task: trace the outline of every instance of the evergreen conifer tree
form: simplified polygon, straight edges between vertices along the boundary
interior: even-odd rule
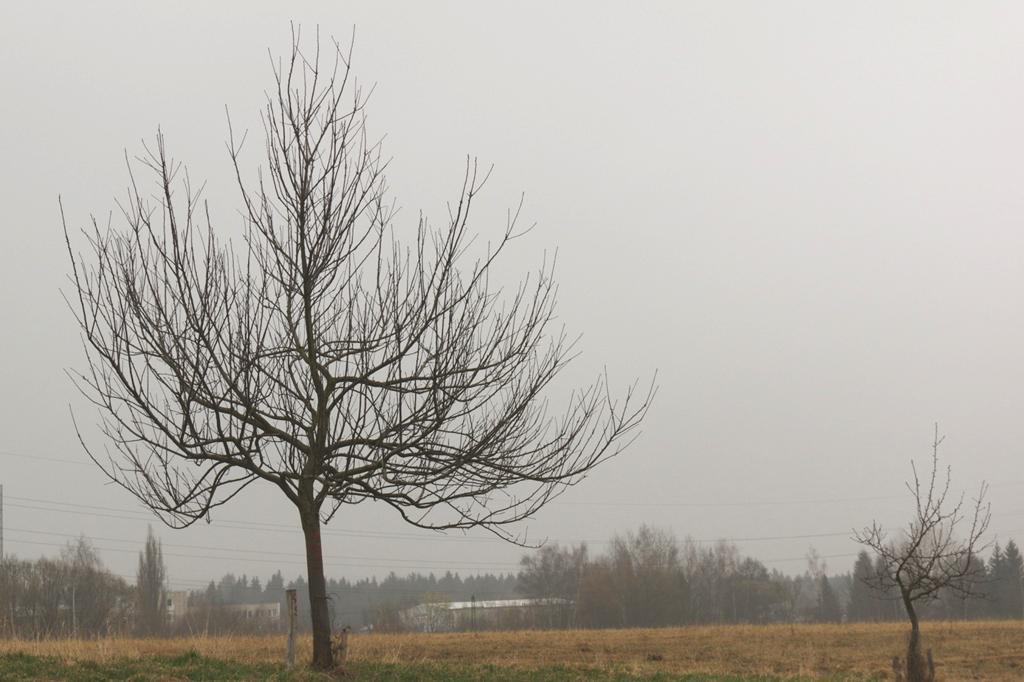
[[[847,619],[852,622],[880,620],[879,600],[868,583],[874,574],[874,568],[870,556],[866,550],[861,550],[854,565],[850,595],[847,611]]]
[[[879,619],[885,621],[894,620],[898,620],[902,618],[901,610],[903,607],[900,601],[898,590],[894,584],[884,580],[885,570],[884,560],[880,557],[876,557],[873,569],[876,576],[883,576],[883,578],[875,578],[881,580],[878,590],[879,594],[878,607]]]
[[[829,582],[827,576],[823,573],[819,578],[817,618],[818,622],[828,622],[837,623],[842,621],[842,612],[840,603],[837,594]]]
[[[1024,572],[1024,559],[1015,542],[1011,538],[1003,551],[999,574],[994,576],[996,583],[996,595],[998,600],[999,616],[1009,618],[1024,618]]]
[[[167,616],[166,597],[166,568],[163,561],[161,544],[155,537],[151,527],[149,527],[145,546],[139,557],[136,591],[136,628],[139,635],[150,636],[161,634],[165,628]]]
[[[991,615],[1000,618],[1005,617],[1003,598],[1004,594],[1005,570],[1005,561],[1003,551],[1000,545],[996,542],[988,563],[988,571],[990,578],[989,588],[987,592]]]

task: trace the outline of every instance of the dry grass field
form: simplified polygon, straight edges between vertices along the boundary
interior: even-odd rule
[[[655,629],[377,636],[354,639],[352,648],[355,658],[379,659],[484,662],[513,666],[565,665],[595,667],[623,666],[639,673],[663,672],[816,677],[833,676],[884,678],[889,675],[892,656],[902,653],[908,627],[898,624],[852,625],[819,625],[725,626]],[[1024,622],[929,623],[924,629],[925,645],[933,647],[941,679],[1023,680],[1024,676]]]
[[[860,624],[852,625],[826,625],[719,626],[628,630],[495,632],[438,634],[352,635],[349,654],[355,668],[389,665],[391,670],[409,666],[444,665],[446,670],[480,670],[509,669],[521,672],[561,669],[568,678],[585,679],[589,673],[603,672],[615,677],[700,678],[704,675],[737,679],[892,679],[889,661],[902,650],[907,628],[901,624]],[[57,658],[65,662],[108,663],[195,652],[204,657],[253,665],[276,665],[283,659],[284,637],[223,636],[153,640],[125,639],[30,641],[0,641],[0,654],[16,652]],[[1024,680],[1024,622],[991,622],[929,623],[924,626],[925,644],[933,648],[941,680]],[[304,638],[298,655],[309,661],[309,642]],[[487,676],[476,674],[468,677],[481,680]]]

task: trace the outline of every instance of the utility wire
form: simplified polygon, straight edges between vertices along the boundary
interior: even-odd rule
[[[465,565],[454,566],[433,560],[399,559],[360,557],[340,557],[344,558],[359,558],[386,561],[397,561],[408,562],[419,561],[434,562],[438,565],[407,565],[401,566],[330,561],[328,565],[361,568],[397,568],[436,571],[480,570],[484,568],[497,568],[518,569],[520,564],[492,562],[464,562]],[[296,559],[297,555],[280,552],[262,552],[263,554],[272,553],[293,557],[293,559],[254,559],[250,557],[226,556],[216,556],[184,553],[164,553],[164,555],[179,558],[194,558],[225,561],[255,561],[260,563],[304,565],[304,561]],[[88,540],[95,540],[121,542],[137,542],[129,539],[96,537],[12,528],[13,531],[35,534],[69,537],[82,537]],[[753,557],[761,563],[780,563],[807,560],[807,555],[764,559]],[[13,542],[42,546],[65,547],[66,544],[28,540],[14,537]],[[93,546],[96,550],[135,554],[137,550]],[[856,552],[839,554],[819,555],[820,558],[845,558],[857,556]],[[167,545],[181,548],[220,549],[193,545]],[[222,548],[226,551],[237,551],[259,553],[254,550],[245,550]],[[325,555],[325,558],[339,558]]]
[[[493,542],[505,545],[505,541],[492,537],[478,537],[443,535],[435,530],[430,537],[424,537],[423,533],[418,534],[405,532],[373,531],[354,529],[336,529],[324,528],[321,534],[334,534],[361,537],[380,537],[436,541],[437,540],[447,540],[481,542]],[[96,516],[105,516],[111,518],[129,518],[122,515],[129,514],[140,520],[153,520],[153,514],[147,510],[109,507],[72,503],[61,501],[7,495],[9,499],[48,505],[57,505],[79,509],[87,509],[116,512],[118,515],[100,514],[88,514]],[[230,528],[238,527],[253,528],[258,530],[281,529],[293,534],[298,525],[235,519],[216,519],[214,523]],[[26,508],[67,512],[68,510],[19,504],[8,505]]]
[[[150,520],[149,515],[142,511],[70,503],[60,501],[6,495],[7,499],[30,501],[39,504],[29,505],[11,502],[6,506],[26,509],[128,520]],[[476,542],[508,544],[498,538],[440,535],[430,535],[381,531],[368,531],[345,529],[324,529],[321,534],[377,539],[398,540]],[[801,534],[692,538],[687,539],[698,544],[713,544],[719,542],[771,542],[789,540],[817,539],[835,537],[851,537],[852,530]],[[214,523],[225,528],[266,532],[284,532],[295,535],[297,527],[284,524],[221,520]],[[596,545],[609,544],[609,540],[562,540],[563,545],[579,542]],[[79,509],[93,509],[119,512],[119,515],[77,510]],[[1024,510],[1016,510],[995,516],[1015,516],[1024,515]],[[45,505],[60,505],[75,508],[65,509]],[[127,517],[122,514],[134,514],[134,517]]]
[[[183,549],[211,550],[217,552],[233,552],[245,554],[270,555],[276,555],[304,560],[304,555],[300,555],[294,552],[285,552],[269,550],[257,550],[233,547],[168,543],[160,541],[162,546]],[[138,543],[137,539],[94,536],[83,534],[73,534],[21,528],[8,527],[6,530],[34,535],[46,535],[73,538],[81,537],[91,541],[111,542]],[[384,557],[374,557],[351,555],[340,556],[324,554],[324,559],[330,559],[411,563],[419,562],[439,564],[438,568],[447,568],[448,563],[440,560],[426,559],[404,559]],[[506,567],[512,564],[505,562],[469,561],[464,563],[469,565],[485,567],[494,566]],[[230,557],[242,560],[248,557]]]
[[[682,507],[705,508],[774,506],[779,505],[820,505],[853,502],[869,502],[906,499],[905,495],[875,495],[875,496],[829,497],[802,499],[785,498],[781,499],[703,502],[661,501],[580,501],[554,500],[551,504],[561,506],[601,506],[624,507]],[[15,452],[7,450],[0,450],[0,455],[56,463],[66,463],[82,465],[93,465],[91,460],[77,460]],[[989,487],[1024,486],[1024,479],[1016,481],[1002,481],[990,484]]]
[[[265,559],[246,557],[216,556],[184,553],[172,553],[164,552],[163,556],[167,557],[224,561],[240,561],[262,563],[277,565],[284,564],[305,565],[305,560],[275,559]],[[332,561],[325,562],[325,566],[353,568],[369,568],[392,569],[396,566],[389,564],[369,564]],[[404,566],[400,568],[427,570],[479,570],[480,567],[458,566]],[[55,547],[65,547],[67,544],[18,539],[14,539],[13,542],[32,545]],[[138,550],[95,546],[96,550],[103,551],[136,554]],[[518,567],[518,564],[504,564],[509,567]]]

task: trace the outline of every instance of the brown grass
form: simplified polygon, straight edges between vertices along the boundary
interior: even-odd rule
[[[659,629],[547,631],[384,635],[353,635],[350,640],[350,657],[354,660],[390,663],[441,662],[454,666],[489,664],[527,668],[553,666],[616,669],[640,673],[721,673],[817,677],[834,676],[881,679],[891,678],[890,661],[894,655],[901,655],[908,628],[901,624],[710,626]],[[987,621],[983,622],[933,623],[924,624],[925,645],[934,649],[940,680],[980,679],[1002,681],[1024,679],[1024,621]],[[32,654],[56,656],[69,661],[84,660],[109,661],[119,658],[139,658],[154,654],[175,654],[192,648],[202,655],[251,663],[277,663],[283,659],[284,638],[279,636],[220,636],[151,640],[135,639],[0,641],[0,652],[19,651]],[[310,658],[308,637],[300,640],[299,658]]]

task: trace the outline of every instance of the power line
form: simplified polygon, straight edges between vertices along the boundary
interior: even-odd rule
[[[0,450],[0,455],[25,459],[42,462],[74,464],[78,465],[93,466],[93,462],[90,460],[85,461],[65,459],[55,457],[31,454],[14,452],[6,450]]]
[[[300,564],[304,563],[295,553],[253,550],[238,548],[169,543],[165,546],[187,549],[211,550],[219,553],[218,556],[174,553],[166,555],[178,558],[194,558],[224,561],[255,561],[259,563]],[[457,568],[440,561],[425,559],[395,559],[376,557],[324,555],[333,562],[329,565],[360,568],[410,568],[426,570],[449,570]],[[767,536],[721,539],[727,541],[770,541],[843,536],[849,536],[848,532],[836,533],[822,533],[785,536]],[[77,537],[108,542],[137,542],[132,539],[78,535],[30,529],[10,528],[15,532],[37,535],[47,535],[72,538]],[[461,568],[478,571],[482,568],[505,568],[518,567],[518,564],[495,562],[481,562],[467,561]],[[290,558],[272,560],[225,555],[225,552],[268,555],[273,554]],[[760,560],[766,563],[780,563],[805,559],[804,556]],[[349,561],[337,562],[336,559],[371,561],[400,562],[397,567],[393,563],[379,564],[353,563]],[[21,543],[47,546],[64,546],[57,543],[48,543],[18,539],[14,540]],[[132,553],[136,551],[118,548],[96,548],[106,551]],[[835,558],[855,556],[855,554],[828,555],[822,558]],[[77,505],[88,508],[113,509],[88,505]],[[33,498],[19,498],[43,502]],[[68,511],[54,509],[51,511]]]
[[[344,530],[324,529],[320,534],[348,537],[395,540],[435,541],[508,544],[498,538],[464,537],[435,534],[429,537],[407,533],[376,531]],[[123,510],[129,514],[136,514],[136,516],[126,516],[122,514],[110,514],[99,512],[82,511],[78,509],[70,509],[13,503],[7,505],[24,509],[136,521],[151,521],[152,517],[145,513]],[[294,535],[299,527],[280,524],[257,522],[229,521],[213,521],[214,525],[233,530],[282,533]],[[53,500],[54,504],[72,505]]]
[[[435,541],[440,539],[445,540],[506,543],[502,540],[494,537],[480,537],[441,535],[435,530],[430,538],[424,538],[423,534],[417,534],[405,532],[369,531],[354,529],[334,529],[324,528],[321,533],[367,537],[406,538],[410,539]],[[97,514],[87,514],[112,518],[128,518],[120,515],[127,514],[136,516],[132,520],[152,520],[152,514],[149,510],[119,508],[66,502],[57,500],[13,496],[9,496],[10,499],[47,505],[56,505],[68,507],[114,512],[119,515]],[[282,529],[294,534],[297,525],[257,521],[230,519],[216,519],[214,523],[230,528],[239,527],[251,527],[259,530]],[[13,506],[32,509],[63,512],[68,512],[68,510],[17,504]]]
[[[76,508],[66,509],[44,506],[8,503],[13,507],[44,511],[130,520],[149,520],[149,515],[140,511],[90,505],[85,505],[45,499],[8,496],[8,499],[23,500],[48,505],[54,504]],[[435,534],[428,537],[410,533],[343,529],[324,529],[321,534],[378,539],[399,540],[476,542],[508,544],[498,538],[440,535]],[[850,530],[784,535],[743,536],[698,538],[686,538],[697,544],[713,544],[719,542],[765,542],[814,539],[837,537],[851,537],[852,526]],[[230,529],[251,530],[262,532],[284,532],[295,535],[296,526],[266,522],[249,522],[238,520],[220,520],[213,523]],[[583,542],[590,544],[610,544],[610,540],[560,540],[550,537],[549,540],[566,543]],[[77,510],[81,508],[112,511],[137,515],[133,517]],[[1024,509],[1000,514],[996,516],[1016,516],[1024,514]]]
[[[874,496],[832,497],[796,499],[791,498],[759,500],[723,501],[706,502],[674,501],[606,501],[579,501],[555,500],[550,504],[562,506],[589,506],[710,508],[804,505],[816,505],[852,502],[870,502],[906,499],[905,495],[876,495]],[[89,466],[93,464],[91,460],[72,460],[55,457],[15,452],[8,450],[0,450],[0,455],[4,455],[38,461],[56,463],[65,463]],[[994,488],[1024,485],[1024,480],[995,482],[988,486]]]
[[[170,553],[164,552],[163,556],[178,558],[224,561],[240,561],[262,563],[277,565],[285,564],[306,565],[304,560],[299,561],[286,559],[265,559],[246,557],[216,556],[184,553]],[[364,564],[332,561],[325,563],[325,567],[366,568],[393,569],[397,567],[390,564]],[[443,565],[439,566],[420,566],[401,566],[396,568],[430,570],[479,570],[481,567]],[[65,544],[28,540],[16,539],[15,542],[32,545],[56,547],[65,547]],[[98,546],[94,548],[101,551],[136,554],[138,550],[118,548],[102,547]],[[508,567],[519,566],[511,563],[504,566]]]
[[[500,564],[496,562],[486,565],[466,565],[462,566],[442,565],[412,565],[396,566],[388,564],[372,564],[329,561],[327,567],[381,568],[394,570],[396,568],[429,571],[432,576],[435,571],[479,571],[483,568],[491,567],[519,568],[519,564]],[[220,556],[186,553],[165,553],[165,556],[178,558],[266,563],[280,566],[282,564],[301,564],[305,562],[285,559],[258,559],[250,557]],[[9,529],[18,532],[69,537],[83,537],[88,540],[101,540],[119,542],[131,542],[130,540],[115,538],[101,538],[85,536],[74,536],[70,534],[22,529]],[[754,559],[763,564],[784,563],[808,560],[806,556],[798,556]],[[37,546],[56,547],[67,547],[64,544],[14,538],[13,542]],[[93,546],[99,551],[135,554],[136,550],[129,549]],[[205,586],[214,580],[184,579],[172,581],[179,584],[192,583],[198,586]],[[823,559],[856,557],[857,553],[841,553],[818,556]],[[389,591],[382,588],[369,588],[365,591],[376,592]],[[204,546],[184,545],[174,545],[185,548],[205,548]],[[131,580],[135,577],[115,574],[125,579]],[[420,593],[422,589],[410,589],[404,591]],[[1015,529],[1009,532],[1020,532],[1024,529]],[[499,571],[496,575],[500,577],[504,572]],[[345,587],[346,590],[359,590],[349,587]],[[509,570],[506,574],[510,575],[514,572]],[[250,551],[234,549],[230,551]]]
[[[171,553],[164,553],[164,556],[179,558],[201,559],[225,561],[253,561],[275,565],[286,564],[304,564],[299,561],[254,559],[246,557],[210,556],[206,555]],[[453,571],[479,571],[481,566],[442,566],[401,566],[397,568],[409,569],[417,569],[431,572],[440,570]],[[751,557],[762,564],[783,563],[808,560],[806,556],[799,556],[768,558]],[[325,562],[325,567],[368,568],[396,568],[389,565],[361,564],[354,564],[341,562]],[[14,539],[15,542],[37,546],[66,547],[62,544],[18,539]],[[137,553],[135,550],[94,546],[95,550],[123,553]],[[818,555],[823,559],[856,557],[857,553],[840,553],[841,554]],[[511,568],[518,568],[520,564],[494,564]],[[198,580],[191,580],[199,584],[207,585],[212,581]],[[186,582],[185,578],[176,582]],[[419,592],[422,590],[408,590],[414,592]],[[57,535],[63,534],[51,533]]]
[[[222,561],[229,560],[253,561],[277,565],[284,564],[299,564],[303,562],[283,560],[267,560],[221,556],[214,556],[190,554],[166,553],[164,555],[179,558],[218,560]],[[413,569],[418,569],[431,572],[443,569],[447,571],[457,571],[461,569],[467,571],[475,570],[479,571],[480,567],[476,566],[452,566],[402,566],[398,568]],[[760,563],[783,563],[808,560],[806,556],[794,556],[762,559],[756,558]],[[357,564],[330,562],[325,567],[396,568],[388,565]],[[42,542],[29,540],[15,539],[14,542],[39,546],[62,547],[66,546],[59,543]],[[137,550],[93,546],[95,550],[134,554]],[[818,556],[822,559],[855,557],[857,553],[843,553]],[[183,583],[187,581],[202,585],[207,585],[215,581],[182,579],[177,581]],[[506,567],[518,567],[518,564],[501,564]],[[416,592],[421,592],[422,590],[409,589],[405,591]],[[119,577],[134,579],[128,576],[119,575]],[[63,535],[56,533],[46,533],[48,534]]]
[[[876,496],[833,498],[805,499],[752,500],[733,502],[685,502],[663,501],[566,501],[560,500],[552,504],[576,506],[650,507],[710,508],[740,508],[762,506],[804,505],[831,504],[849,502],[864,502],[905,499],[905,496],[891,495],[887,496]]]
[[[161,541],[161,546],[183,549],[209,550],[219,552],[234,552],[246,554],[271,555],[277,555],[305,560],[294,552],[285,552],[269,550],[257,550],[232,547],[201,545],[166,543]],[[72,538],[84,538],[91,541],[137,543],[138,539],[104,537],[81,534],[74,534],[19,528],[8,528],[8,530],[35,535],[47,535]],[[357,560],[362,561],[391,561],[405,563],[419,562],[440,564],[439,568],[445,568],[447,563],[443,561],[430,559],[395,559],[387,557],[372,557],[352,555],[341,556],[335,555],[324,555],[325,559]],[[509,562],[495,562],[469,561],[464,563],[482,567],[495,566],[510,566]],[[223,557],[232,558],[245,559],[245,557]]]
[[[324,530],[321,534],[395,540],[446,540],[468,542],[490,542],[507,544],[503,541],[495,538],[481,538],[444,536],[427,538],[410,534],[364,531],[340,530]],[[808,534],[710,538],[698,539],[690,538],[694,542],[700,544],[710,544],[722,541],[735,542],[775,541],[850,536],[851,531],[838,531],[834,532]],[[264,532],[286,532],[293,535],[297,528],[279,524],[252,522],[228,522],[222,521],[214,523],[227,524],[223,527],[234,529],[253,530]],[[33,505],[25,505],[11,502],[8,506],[34,510],[130,520],[146,520],[138,517],[133,518],[117,515]],[[581,540],[590,544],[608,544],[610,540]],[[54,501],[47,502],[71,506],[71,504]]]

